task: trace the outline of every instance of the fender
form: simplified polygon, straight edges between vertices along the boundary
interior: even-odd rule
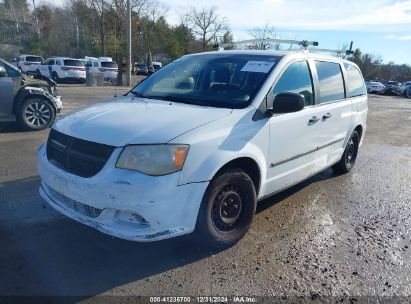
[[[15,116],[17,113],[17,111],[19,107],[24,101],[27,97],[40,97],[47,100],[53,107],[55,112],[57,113],[58,111],[58,106],[56,98],[47,91],[41,88],[35,87],[31,87],[27,86],[20,89],[18,93],[16,95],[14,100],[13,113]]]

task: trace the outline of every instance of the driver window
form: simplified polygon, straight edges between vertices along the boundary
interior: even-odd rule
[[[305,106],[310,106],[314,104],[314,99],[312,79],[307,60],[290,64],[281,76],[270,93],[267,98],[267,108],[272,108],[274,99],[276,95],[280,93],[289,92],[298,93],[302,94],[305,98]]]

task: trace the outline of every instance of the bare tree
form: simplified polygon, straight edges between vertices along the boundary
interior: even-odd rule
[[[257,42],[251,45],[252,50],[253,49],[263,50],[272,49],[279,50],[280,48],[280,44],[266,41],[263,40],[274,39],[275,39],[279,38],[274,27],[269,25],[270,24],[267,24],[262,27],[256,27],[249,31],[249,35],[254,39],[259,40],[259,42]]]
[[[220,16],[216,7],[202,8],[198,9],[194,7],[192,7],[189,12],[188,15],[194,34],[200,38],[202,45],[202,49],[206,51],[206,47],[210,42],[211,40],[227,31],[228,27],[226,18]]]

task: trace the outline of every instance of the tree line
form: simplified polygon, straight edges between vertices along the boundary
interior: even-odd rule
[[[30,10],[28,0],[2,0],[0,4],[0,19],[14,21],[18,24],[32,24],[30,33],[16,31],[16,34],[21,35],[21,52],[40,55],[44,57],[51,56],[65,56],[79,58],[86,56],[110,56],[117,61],[126,56],[126,12],[127,0],[65,0],[63,7],[42,3],[36,6],[34,1]],[[131,0],[132,14],[132,37],[133,61],[148,61],[147,56],[152,56],[151,60],[167,62],[186,54],[210,50],[216,39],[221,42],[229,42],[233,40],[226,18],[220,14],[216,7],[206,7],[199,9],[192,7],[180,13],[180,22],[176,25],[170,25],[166,20],[167,8],[154,0]]]
[[[53,56],[64,56],[78,58],[86,56],[109,56],[119,62],[126,56],[126,0],[66,0],[62,6],[47,4],[41,2],[36,5],[36,0],[0,0],[0,24],[13,21],[17,25],[16,29],[7,28],[7,33],[14,33],[19,37],[11,37],[20,44],[21,53],[37,54],[44,57]],[[168,9],[155,0],[131,0],[132,16],[132,39],[133,61],[149,62],[154,60],[166,63],[183,55],[203,51],[212,50],[215,43],[229,43],[234,40],[227,20],[215,7],[196,8],[192,6],[180,12],[180,18],[178,25],[170,25],[166,19]],[[399,65],[392,62],[384,64],[380,57],[367,53],[362,53],[360,49],[356,49],[353,55],[347,58],[358,65],[366,79],[378,79],[404,81],[411,79],[411,66],[404,64]],[[269,25],[258,28],[250,29],[249,36],[259,40],[278,38],[275,28]],[[294,46],[283,47],[278,44],[261,42],[248,47],[255,49],[289,49]]]

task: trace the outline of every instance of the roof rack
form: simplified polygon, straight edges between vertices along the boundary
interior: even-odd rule
[[[267,43],[271,43],[296,45],[300,45],[303,49],[307,51],[311,50],[315,52],[319,52],[334,53],[338,56],[346,55],[350,55],[354,53],[354,51],[352,51],[353,41],[351,41],[349,50],[320,49],[322,48],[309,48],[310,45],[316,47],[320,44],[316,41],[298,40],[272,39],[256,39],[244,40],[235,42],[219,44],[215,38],[215,43],[212,47],[219,50],[224,50],[225,47],[230,47],[242,45],[256,44]]]

